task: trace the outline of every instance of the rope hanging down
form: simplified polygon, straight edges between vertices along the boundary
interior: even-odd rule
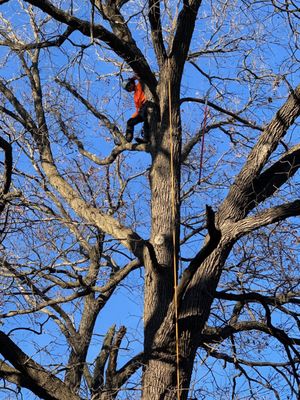
[[[180,400],[181,396],[180,379],[179,348],[179,339],[178,316],[178,302],[177,295],[178,289],[177,262],[177,255],[176,251],[177,245],[177,237],[175,220],[176,214],[175,182],[174,164],[173,143],[172,111],[171,88],[171,82],[169,78],[168,86],[169,108],[170,139],[170,153],[171,175],[171,188],[172,208],[173,230],[172,234],[173,242],[173,259],[174,291],[174,296],[175,330],[176,352],[176,368],[177,390],[177,400]],[[170,62],[169,63],[169,71],[171,71]]]

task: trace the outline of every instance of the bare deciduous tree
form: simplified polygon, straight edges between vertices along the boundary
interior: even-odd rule
[[[297,135],[297,119],[300,114],[300,86],[295,83],[298,69],[298,30],[299,8],[292,2],[219,1],[212,3],[199,0],[163,1],[93,0],[89,1],[5,0],[0,2],[1,77],[0,81],[2,137],[0,143],[5,155],[0,205],[3,224],[1,259],[2,291],[1,295],[0,370],[4,392],[22,393],[25,389],[46,400],[176,399],[265,398],[290,399],[299,397],[299,330],[298,217],[300,209],[297,175],[300,158],[300,147]],[[112,325],[102,337],[101,321],[114,296],[126,288],[137,297],[144,293],[142,344],[135,344],[127,327]],[[150,143],[126,142],[124,128],[132,100],[120,88],[120,80],[133,74],[144,83],[149,106]],[[200,155],[199,146],[202,140],[204,152]],[[11,145],[14,150],[14,166],[11,157]]]

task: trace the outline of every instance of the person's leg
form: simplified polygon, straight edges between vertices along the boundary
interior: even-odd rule
[[[142,135],[146,142],[147,140],[147,143],[150,139],[150,131],[149,124],[147,118],[144,121],[144,122],[142,130]]]
[[[131,142],[133,138],[134,130],[134,126],[138,124],[143,121],[142,117],[140,115],[136,115],[138,116],[131,118],[127,121],[126,134],[126,138],[127,142]]]
[[[150,139],[150,129],[147,116],[147,105],[148,107],[147,101],[142,107],[139,113],[140,117],[141,116],[143,123],[143,125],[141,133],[142,138],[136,138],[137,142],[142,143],[148,143]]]

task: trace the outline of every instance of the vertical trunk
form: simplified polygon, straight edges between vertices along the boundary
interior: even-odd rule
[[[116,395],[114,395],[109,392],[104,392],[102,393],[94,399],[93,397],[92,400],[114,400],[116,397]]]
[[[150,350],[153,337],[160,325],[172,300],[174,291],[173,265],[174,253],[178,254],[178,246],[180,223],[180,156],[181,136],[178,94],[171,101],[172,107],[171,112],[172,120],[170,125],[169,116],[168,80],[165,80],[167,84],[160,90],[160,96],[161,100],[160,109],[160,122],[157,121],[156,130],[153,134],[155,143],[154,149],[152,155],[152,165],[150,179],[152,198],[151,208],[152,218],[152,224],[151,241],[155,249],[158,264],[158,268],[154,269],[151,265],[146,265],[145,288],[145,313],[144,317],[145,327],[145,347],[146,353]],[[174,250],[173,241],[173,235],[175,231],[176,237],[176,247]],[[173,156],[173,168],[171,168],[171,145]],[[172,133],[172,139],[169,138]]]
[[[143,399],[171,399],[175,381],[176,384],[176,373],[174,377],[174,365],[157,359],[153,351],[153,340],[166,315],[174,296],[174,254],[178,256],[180,221],[180,163],[181,141],[181,131],[179,107],[179,93],[178,89],[171,91],[171,122],[170,120],[169,97],[169,80],[174,89],[176,85],[172,85],[172,68],[166,66],[166,74],[168,78],[163,79],[164,85],[159,88],[160,108],[160,120],[156,125],[156,129],[153,134],[155,145],[152,154],[152,165],[150,179],[152,198],[151,208],[152,216],[152,224],[151,241],[155,249],[158,265],[156,269],[151,265],[145,265],[145,312],[144,316],[145,332],[145,354],[146,362],[143,381],[144,388]],[[171,151],[173,158],[173,168],[171,168]],[[174,249],[173,237],[174,233],[176,241]],[[171,352],[175,357],[175,348]],[[177,261],[175,267],[177,268]]]
[[[177,392],[177,377],[176,350],[174,328],[174,320],[173,315],[169,313],[161,328],[156,334],[154,350],[151,358],[148,362],[144,375],[144,385],[143,400],[185,400],[187,399],[196,351],[199,346],[199,336],[205,325],[208,319],[215,292],[220,276],[221,271],[232,246],[232,243],[229,238],[223,238],[213,251],[204,261],[195,273],[185,294],[179,310],[179,351],[180,357],[179,374],[180,390]]]
[[[177,386],[177,376],[176,359],[175,355],[170,356],[171,353],[175,354],[175,346],[171,347],[169,356],[166,354],[160,356],[162,357],[156,359],[152,358],[148,363],[144,376],[143,395],[142,400],[186,400],[188,397],[190,380],[193,368],[193,364],[196,352],[196,347],[191,345],[190,340],[187,340],[189,357],[186,357],[181,360],[179,372],[180,384],[179,389]]]

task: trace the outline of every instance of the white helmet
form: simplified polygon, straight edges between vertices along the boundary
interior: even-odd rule
[[[123,86],[123,89],[127,90],[128,85],[132,83],[132,79],[126,79],[125,81],[124,79],[121,83],[122,88]]]

